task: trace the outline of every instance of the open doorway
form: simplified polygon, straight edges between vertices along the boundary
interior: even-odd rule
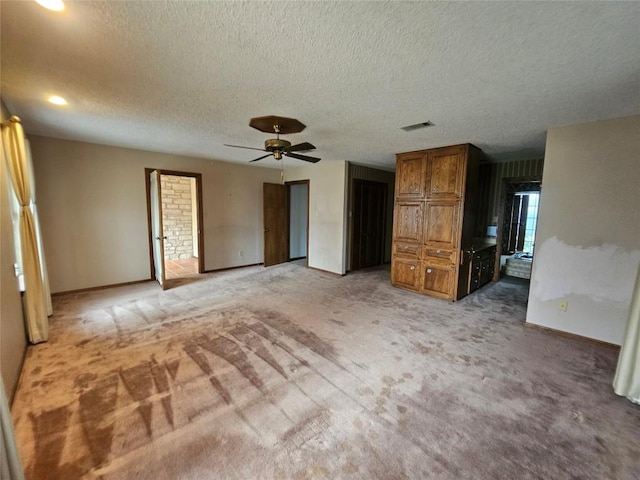
[[[309,180],[287,182],[289,198],[289,261],[298,263],[305,266],[308,266],[308,225],[309,217],[308,213],[309,195]]]
[[[199,273],[198,266],[197,206],[196,197],[196,185],[195,178],[186,176],[160,173],[162,212],[162,220],[164,240],[164,255],[166,274],[167,279],[181,278]]]
[[[202,201],[201,174],[174,171],[145,169],[146,174],[151,266],[151,274],[165,289],[172,280],[189,277],[204,272],[202,223]]]
[[[507,178],[503,180],[502,198],[498,228],[496,265],[494,280],[498,280],[500,276],[521,279],[525,281],[530,281],[535,245],[535,236],[538,218],[538,209],[541,191],[541,177],[531,178]]]
[[[352,208],[351,262],[351,270],[355,270],[380,265],[384,262],[386,220],[386,208],[388,191],[388,184],[380,182],[360,179],[353,179]]]

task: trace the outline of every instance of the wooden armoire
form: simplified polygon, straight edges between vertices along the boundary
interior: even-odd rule
[[[482,156],[482,151],[470,143],[454,146],[397,154],[392,253],[391,281],[394,286],[453,301],[461,298],[469,293],[469,284],[477,206],[479,163]]]

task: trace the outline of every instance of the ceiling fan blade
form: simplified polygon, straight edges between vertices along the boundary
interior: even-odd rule
[[[263,156],[250,161],[249,163],[258,161],[268,157],[272,155],[272,153],[270,153],[268,154]]]
[[[258,148],[249,147],[236,145],[224,144],[224,146],[236,148],[251,149],[251,150],[266,151],[266,150]]]
[[[288,152],[305,151],[313,150],[317,147],[308,142],[304,142],[294,145],[284,149]]]
[[[320,161],[321,159],[319,158],[296,154],[294,153],[284,152],[284,155],[301,160],[312,163],[316,163]]]

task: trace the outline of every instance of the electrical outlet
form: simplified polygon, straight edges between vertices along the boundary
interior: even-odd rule
[[[243,250],[239,250],[239,256],[242,257],[243,257]]]
[[[565,299],[563,299],[558,302],[558,307],[562,312],[566,312],[568,307],[568,301]]]

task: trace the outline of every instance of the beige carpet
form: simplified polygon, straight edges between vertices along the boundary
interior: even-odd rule
[[[527,287],[505,281],[488,286],[454,304],[392,288],[386,268],[363,271],[341,278],[291,264],[266,269],[255,267],[178,281],[176,288],[163,292],[152,283],[55,298],[50,342],[30,348],[12,411],[27,478],[40,479],[399,479],[640,479],[640,408],[614,395],[611,386],[617,355],[616,351],[523,327]]]

